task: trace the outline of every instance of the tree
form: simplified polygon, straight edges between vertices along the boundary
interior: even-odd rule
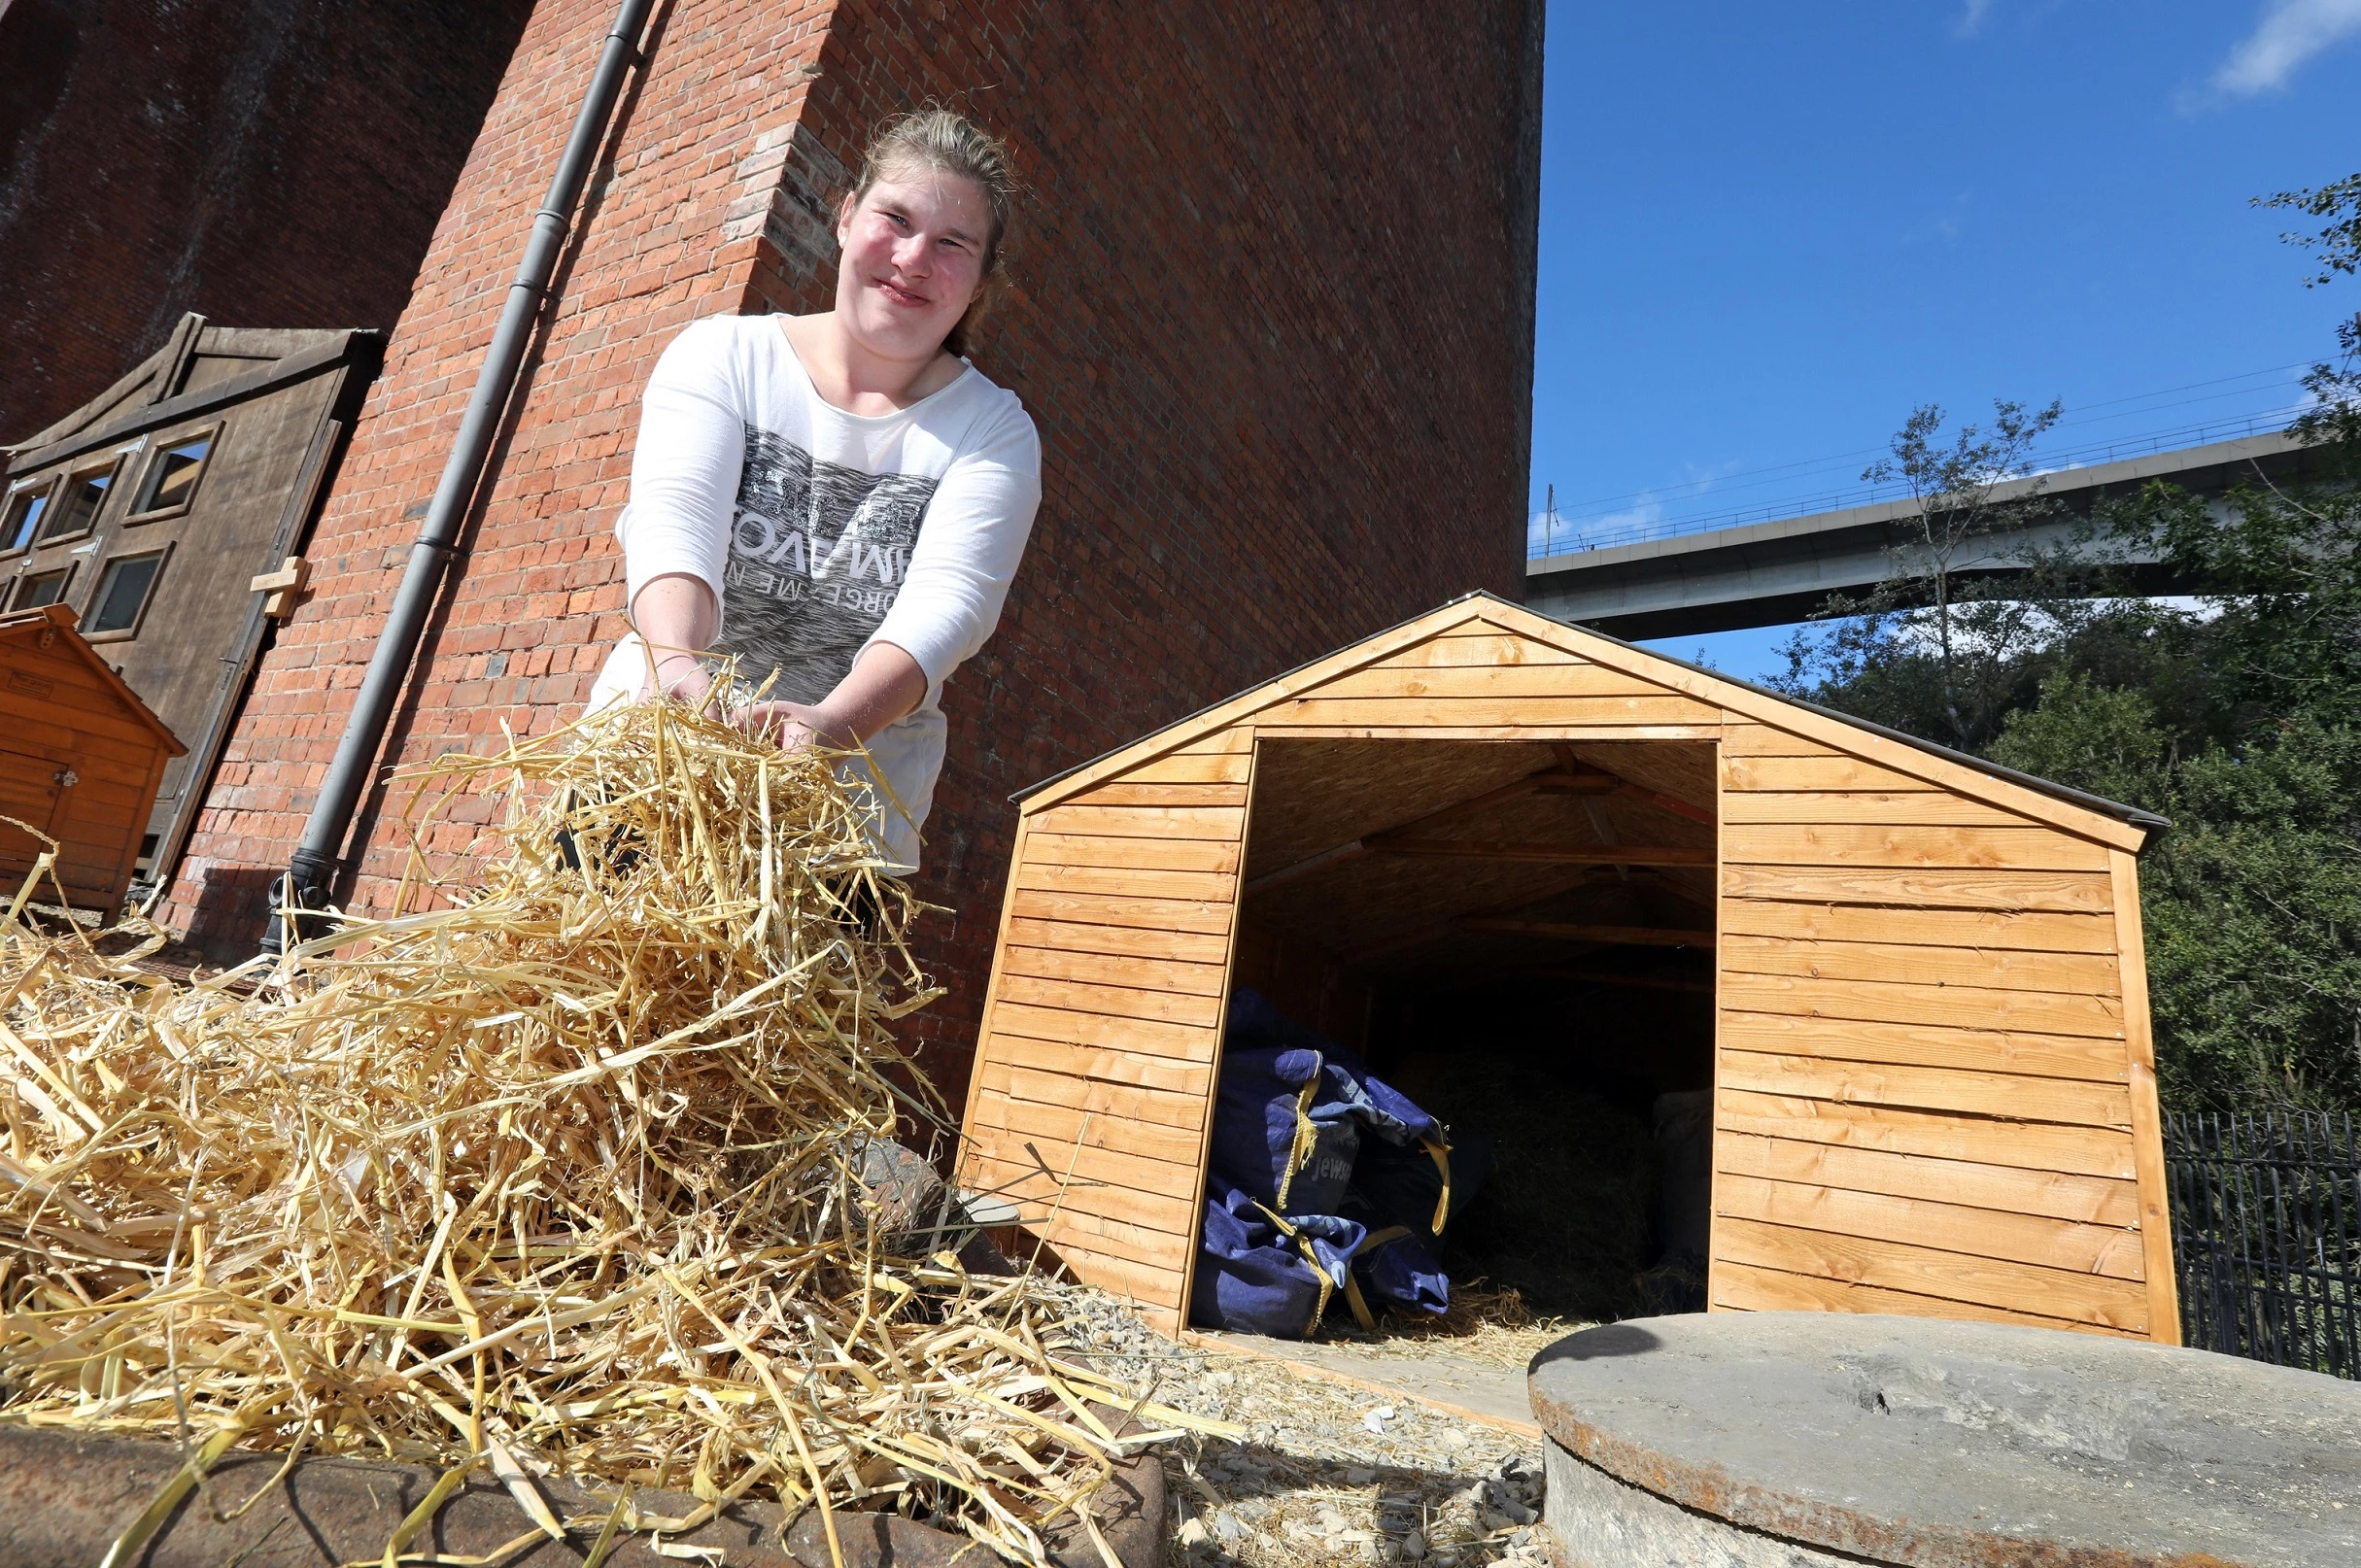
[[[2008,713],[1987,754],[2001,763],[2162,813],[2174,824],[2143,858],[2141,883],[2160,1077],[2167,1103],[2178,1108],[2275,1106],[2361,1108],[2361,507],[2353,447],[2327,453],[2325,477],[2297,490],[2253,486],[2232,492],[2227,520],[2177,488],[2158,484],[2110,512],[2109,526],[2162,553],[2179,572],[2220,585],[2199,612],[2130,602],[2104,609],[2053,649],[2037,701]]]
[[[1774,687],[1970,750],[1988,741],[2002,714],[2033,694],[2022,665],[2025,652],[2054,637],[2074,597],[2061,580],[2082,568],[2079,552],[1997,544],[1996,536],[2019,529],[2059,510],[2033,470],[2033,448],[2063,415],[2058,401],[2036,411],[2020,402],[1997,400],[1991,426],[1963,425],[1944,438],[1945,411],[1933,403],[1916,408],[1890,441],[1890,456],[1864,471],[1865,481],[1902,485],[1909,498],[1908,540],[1888,550],[1889,576],[1864,597],[1831,596],[1816,616],[1817,627],[1798,631],[1784,650],[1791,667]],[[2009,569],[2004,586],[1989,575],[2003,562]]]

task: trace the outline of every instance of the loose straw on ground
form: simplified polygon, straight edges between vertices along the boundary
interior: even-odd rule
[[[0,1421],[166,1437],[184,1447],[183,1493],[223,1447],[367,1454],[496,1474],[518,1497],[528,1533],[685,1530],[740,1495],[821,1509],[833,1547],[838,1511],[891,1509],[957,1531],[1028,1564],[1120,1457],[1187,1420],[1065,1360],[1055,1297],[1029,1278],[972,1275],[935,1239],[897,1247],[854,1176],[864,1141],[924,1126],[940,1109],[888,1026],[932,996],[905,942],[917,906],[873,856],[858,798],[814,752],[783,754],[677,704],[647,704],[478,758],[447,758],[417,782],[411,870],[395,916],[339,920],[280,964],[180,986],[12,918],[0,937]],[[551,1472],[627,1487],[687,1487],[704,1506],[687,1520],[646,1517],[623,1500],[587,1521],[555,1519],[531,1483]],[[425,846],[447,840],[473,882],[435,869]]]

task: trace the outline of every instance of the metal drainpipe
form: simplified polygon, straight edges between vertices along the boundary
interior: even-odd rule
[[[431,606],[456,552],[456,538],[475,491],[583,188],[654,0],[623,0],[602,49],[585,98],[533,227],[453,447],[338,746],[281,886],[281,909],[309,910],[325,906],[339,867],[342,845],[389,727],[395,701],[417,653]],[[263,953],[280,953],[288,922],[274,917],[262,940]]]

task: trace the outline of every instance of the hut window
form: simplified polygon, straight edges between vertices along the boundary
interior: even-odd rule
[[[72,566],[28,575],[20,580],[11,609],[24,610],[55,603],[62,599],[72,572]]]
[[[162,551],[143,555],[119,558],[109,562],[101,579],[87,629],[91,634],[135,631],[165,557]]]
[[[143,484],[132,509],[131,520],[138,521],[185,509],[190,500],[214,441],[214,432],[210,430],[161,446],[152,456]]]
[[[8,495],[4,511],[0,511],[0,551],[13,552],[23,550],[30,545],[49,503],[49,486],[45,483],[19,488]]]
[[[115,478],[115,465],[111,462],[105,466],[83,470],[69,475],[48,510],[47,523],[40,528],[39,537],[44,542],[76,536],[90,530]]]

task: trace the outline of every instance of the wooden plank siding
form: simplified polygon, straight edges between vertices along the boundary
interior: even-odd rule
[[[77,905],[116,914],[130,883],[161,780],[171,760],[186,750],[76,630],[71,610],[54,605],[0,617],[0,785],[7,815],[47,835],[55,851],[35,898],[64,897]],[[0,825],[0,886],[15,895],[45,846],[15,825]]]
[[[1717,1081],[1710,1304],[1724,1310],[1845,1309],[2020,1321],[2169,1339],[2177,1335],[2158,1172],[2141,1171],[2132,1034],[2145,1029],[2145,1002],[2126,982],[2116,848],[2002,805],[1943,790],[1792,731],[1730,721],[1721,750]]]
[[[1045,808],[1022,814],[965,1125],[961,1184],[1016,1203],[1020,1219],[1065,1266],[1101,1287],[1131,1297],[1153,1327],[1175,1335],[1183,1327],[1221,1019],[1226,1003],[1252,764],[1250,737],[1222,733],[1156,759]]]
[[[1084,1278],[1134,1298],[1154,1327],[1176,1334],[1186,1316],[1222,1017],[1242,965],[1272,967],[1265,945],[1243,949],[1239,911],[1259,742],[1278,739],[1716,741],[1715,1128],[1708,1295],[1712,1309],[1917,1312],[2172,1340],[2177,1334],[2133,855],[2146,831],[2079,804],[1488,599],[1461,601],[1222,703],[1061,779],[1023,801],[968,1108],[961,1183],[1010,1198],[1045,1246]]]

